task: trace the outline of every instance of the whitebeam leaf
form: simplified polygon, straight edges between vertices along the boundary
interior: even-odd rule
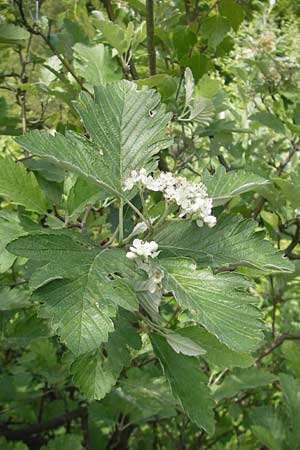
[[[160,104],[160,95],[153,90],[137,90],[135,83],[124,80],[116,83],[95,87],[94,99],[88,94],[82,93],[76,107],[90,136],[90,140],[68,131],[65,136],[58,133],[54,136],[45,132],[35,131],[17,138],[17,142],[28,151],[35,155],[48,160],[90,179],[109,192],[115,195],[122,195],[124,181],[134,169],[138,170],[143,167],[152,170],[157,166],[154,158],[160,150],[168,146],[170,141],[166,134],[166,126],[172,115],[165,113],[165,107]]]
[[[116,316],[119,305],[132,312],[138,308],[138,299],[126,279],[121,277],[122,272],[127,273],[130,269],[130,261],[126,259],[124,251],[117,249],[106,249],[100,250],[87,243],[76,241],[76,238],[65,234],[54,234],[38,233],[17,239],[9,245],[9,250],[14,254],[40,262],[40,267],[33,275],[31,282],[32,289],[37,289],[32,298],[43,303],[39,311],[40,316],[51,320],[52,327],[75,355],[98,349],[101,343],[107,341],[108,335],[114,328],[112,318]]]
[[[196,356],[205,354],[206,352],[200,345],[188,337],[177,333],[171,333],[165,336],[167,341],[176,353],[180,353],[184,354],[188,356]],[[182,330],[178,330],[179,332]]]
[[[45,197],[43,193],[40,189],[37,180],[32,172],[28,172],[23,164],[17,163],[12,159],[7,157],[8,158],[0,158],[0,195],[8,198],[12,203],[24,206],[27,210],[37,212],[44,215],[47,211],[47,206]]]
[[[82,356],[75,360],[71,367],[71,371],[73,375],[75,384],[79,387],[89,400],[95,399],[100,400],[108,393],[116,382],[124,366],[128,366],[131,360],[131,356],[130,349],[138,350],[141,345],[141,341],[136,329],[131,325],[132,317],[129,313],[123,311],[115,321],[115,331],[109,334],[108,342],[104,346],[106,357],[100,349],[95,353]]]
[[[216,206],[222,205],[235,196],[247,192],[252,191],[261,186],[265,186],[271,182],[263,178],[258,175],[241,170],[227,172],[223,166],[219,166],[213,176],[206,169],[204,172],[202,182],[206,185],[209,195],[213,200],[213,205]]]
[[[200,372],[198,360],[194,357],[187,356],[175,353],[163,337],[152,334],[151,339],[152,345],[155,353],[159,359],[166,377],[170,385],[173,395],[180,403],[182,407],[191,420],[200,427],[205,429],[208,433],[212,434],[214,430],[213,402],[210,395],[210,392],[206,384],[207,380],[204,374]]]
[[[164,272],[163,285],[168,292],[172,292],[179,305],[185,310],[189,311],[191,319],[201,324],[232,350],[238,352],[245,352],[254,351],[262,340],[262,315],[255,306],[257,299],[245,291],[250,285],[244,278],[236,274],[226,272],[215,275],[210,270],[197,270],[193,260],[179,258],[170,258],[159,261]]]
[[[196,344],[197,344],[205,351],[204,358],[212,368],[216,368],[220,370],[223,370],[227,368],[240,367],[248,367],[253,363],[253,359],[250,353],[242,353],[234,352],[221,342],[213,335],[209,333],[205,328],[198,326],[189,326],[176,331],[181,335],[190,339]]]
[[[271,242],[264,239],[264,232],[256,232],[256,222],[252,220],[244,219],[237,215],[224,216],[219,218],[215,227],[211,229],[207,227],[200,228],[194,223],[186,221],[170,221],[158,231],[154,238],[158,244],[163,256],[184,256],[191,257],[201,264],[215,267],[232,265],[253,267],[267,272],[278,271],[289,272],[294,270],[294,264],[287,259],[283,257],[282,253],[274,248]]]

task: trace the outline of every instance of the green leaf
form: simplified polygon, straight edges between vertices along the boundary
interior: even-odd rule
[[[180,116],[178,120],[182,122],[189,121],[193,121],[202,127],[207,127],[212,122],[214,115],[214,108],[213,103],[210,98],[205,97],[201,97],[194,100],[191,100],[185,113]]]
[[[25,308],[31,306],[29,299],[29,293],[24,290],[15,288],[13,289],[7,287],[0,289],[0,311],[4,311],[9,310]]]
[[[18,137],[17,142],[30,152],[77,173],[93,181],[115,195],[120,195],[123,189],[124,180],[129,176],[132,170],[146,167],[149,171],[155,169],[156,163],[153,158],[161,149],[166,147],[170,142],[166,135],[166,127],[171,115],[165,113],[165,107],[159,104],[160,95],[152,90],[145,90],[137,91],[136,84],[126,81],[122,81],[117,83],[96,87],[94,101],[87,93],[82,93],[77,109],[93,142],[68,131],[64,137],[58,133],[54,136],[44,132],[35,131],[23,136]]]
[[[251,365],[253,361],[253,359],[250,353],[238,353],[233,351],[219,341],[216,337],[209,333],[205,329],[198,326],[189,326],[176,331],[181,335],[189,338],[203,349],[206,351],[203,357],[211,367],[222,370],[227,368],[240,367],[247,367]]]
[[[216,15],[211,17],[207,18],[203,21],[202,30],[202,35],[208,42],[209,47],[215,49],[223,40],[230,29],[230,23],[226,18]]]
[[[93,86],[119,80],[121,77],[121,73],[118,69],[117,63],[112,58],[107,48],[102,43],[94,46],[90,46],[78,43],[73,47],[74,53],[74,66],[78,74],[84,78],[87,82],[89,89],[92,90]]]
[[[213,403],[211,399],[208,387],[206,385],[206,377],[200,372],[198,362],[196,358],[175,353],[163,337],[152,334],[151,339],[154,351],[159,359],[166,377],[170,385],[173,395],[180,403],[182,407],[191,420],[200,427],[205,429],[208,433],[213,434],[214,428]]]
[[[274,249],[272,243],[264,239],[264,232],[255,232],[257,224],[254,220],[242,219],[237,215],[224,215],[222,218],[218,219],[217,224],[214,228],[210,229],[206,227],[200,228],[194,223],[186,221],[168,221],[155,236],[155,239],[158,243],[163,256],[186,256],[191,257],[201,264],[215,267],[222,266],[226,267],[231,265],[238,266],[247,266],[266,271],[280,271],[289,272],[294,270],[294,265],[287,259],[282,256],[282,253]]]
[[[137,423],[141,423],[146,419],[159,417],[163,418],[176,416],[175,406],[178,406],[170,390],[169,385],[164,376],[158,376],[158,366],[151,367],[147,366],[142,368],[133,367],[126,371],[126,376],[120,380],[120,388],[114,393],[119,395],[119,400],[125,400],[127,403],[124,413],[129,415],[132,422]],[[117,399],[113,398],[112,408],[116,403]]]
[[[253,389],[267,385],[272,383],[277,380],[277,376],[263,369],[259,369],[252,367],[254,368],[242,369],[235,369],[230,375],[226,377],[224,382],[221,385],[217,386],[214,392],[214,397],[218,402],[225,398],[229,398],[234,396],[242,391],[249,389]]]
[[[115,249],[104,249],[100,251],[95,247],[87,243],[77,241],[69,235],[56,233],[54,234],[33,234],[19,239],[9,244],[9,251],[15,254],[39,261],[41,266],[33,275],[31,282],[32,289],[37,289],[33,297],[43,303],[39,311],[40,316],[51,320],[52,327],[75,355],[94,350],[108,338],[108,333],[114,330],[112,318],[116,316],[119,305],[130,311],[136,310],[138,306],[138,299],[126,279],[114,274],[132,270],[123,250]]]
[[[291,448],[295,449],[299,449],[300,445],[300,430],[299,426],[300,420],[300,380],[293,377],[287,374],[282,373],[279,378],[285,401],[286,402],[291,425],[290,442]]]
[[[0,26],[0,44],[20,45],[24,44],[24,41],[28,39],[30,35],[28,31],[21,27],[17,26],[13,24],[1,23]]]
[[[250,416],[252,421],[254,425],[251,428],[253,433],[259,442],[271,450],[281,450],[285,448],[284,443],[286,440],[286,425],[276,413],[270,406],[260,406],[251,411]]]
[[[70,190],[67,197],[67,204],[68,212],[70,216],[74,215],[78,215],[83,212],[86,206],[94,203],[100,200],[104,200],[108,195],[95,184],[91,182],[86,178],[78,177],[74,184]]]
[[[123,314],[116,320],[115,327],[115,331],[109,334],[108,342],[104,345],[106,357],[99,351],[95,354],[84,355],[79,358],[72,364],[71,371],[73,375],[74,382],[86,396],[90,400],[94,399],[101,400],[111,389],[116,382],[124,366],[128,366],[131,360],[130,348],[137,350],[140,348],[141,344],[140,338],[135,328],[129,323],[130,315]]]
[[[11,442],[7,441],[4,437],[0,437],[0,446],[2,449],[9,450],[28,450],[28,446],[26,445],[22,442]]]
[[[286,361],[287,369],[288,367],[288,372],[290,372],[297,377],[300,372],[300,346],[298,341],[290,341],[286,340],[281,346],[281,351]]]
[[[185,82],[185,107],[187,107],[190,103],[192,99],[194,90],[194,79],[193,74],[190,68],[188,66],[185,70],[184,74]]]
[[[9,269],[14,262],[17,257],[8,252],[5,247],[12,241],[21,236],[26,234],[26,233],[21,226],[17,218],[13,216],[6,217],[0,217],[0,273],[4,272]]]
[[[272,113],[265,111],[260,111],[250,116],[250,119],[259,123],[262,125],[274,130],[276,132],[281,134],[285,134],[285,130],[283,122],[274,115]]]
[[[82,450],[82,439],[81,435],[75,434],[68,434],[70,433],[56,436],[48,441],[47,445],[41,447],[41,450]]]
[[[21,163],[16,163],[9,157],[0,159],[0,195],[6,196],[9,200],[15,204],[24,206],[27,210],[44,214],[47,210],[46,200],[44,194],[40,191],[39,186],[35,177],[32,172],[27,172],[26,168]]]
[[[268,428],[259,425],[255,425],[251,427],[252,431],[257,440],[266,448],[270,449],[271,450],[282,450],[282,442],[278,442],[274,437],[273,431]]]
[[[170,258],[159,261],[164,272],[163,285],[168,292],[172,292],[178,303],[184,310],[188,310],[192,319],[202,325],[222,342],[234,351],[239,352],[248,352],[256,349],[262,338],[262,316],[255,306],[257,299],[244,291],[249,287],[249,283],[242,277],[236,274],[226,272],[215,275],[210,270],[196,270],[196,266],[192,260],[180,258]]]
[[[129,22],[127,29],[115,23],[108,21],[101,20],[97,23],[106,40],[109,44],[117,50],[120,56],[128,51],[134,34],[133,24]]]
[[[178,333],[170,333],[165,336],[168,343],[173,349],[177,353],[181,353],[188,356],[196,356],[201,355],[207,353],[201,346],[188,336],[183,334],[182,330],[178,330],[177,329]]]
[[[237,31],[244,18],[244,11],[242,7],[234,0],[220,0],[218,7],[219,10],[221,15],[227,19],[234,30]]]
[[[269,181],[255,174],[240,170],[227,172],[223,166],[219,166],[213,176],[206,169],[204,172],[202,182],[206,185],[209,196],[213,199],[213,205],[216,206],[222,205],[235,196],[246,192],[255,190],[258,186],[264,186],[269,183]]]

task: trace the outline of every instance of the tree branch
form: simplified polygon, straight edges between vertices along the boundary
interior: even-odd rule
[[[80,417],[85,417],[87,414],[87,410],[84,406],[74,410],[66,413],[60,416],[55,417],[47,422],[32,425],[26,428],[13,430],[8,428],[1,425],[1,432],[4,437],[9,440],[15,441],[20,440],[26,441],[30,436],[46,432],[59,427],[70,421]]]
[[[76,74],[70,65],[63,56],[59,54],[51,42],[48,36],[46,36],[42,33],[40,29],[30,25],[26,18],[23,6],[23,0],[14,0],[17,6],[21,17],[22,22],[24,26],[27,30],[29,32],[33,35],[40,36],[53,53],[61,62],[65,68],[72,76],[75,80],[80,86],[83,91],[89,92],[84,86],[81,80]]]
[[[254,364],[258,364],[260,361],[271,353],[277,348],[282,345],[284,341],[289,340],[300,340],[300,334],[283,334],[279,336],[271,343],[271,345],[265,349],[262,353],[255,358]]]
[[[154,19],[153,0],[146,0],[146,18],[147,38],[148,60],[149,69],[150,75],[155,75],[156,73],[156,55],[154,43]]]
[[[100,0],[103,4],[107,13],[108,17],[110,21],[114,22],[116,18],[113,9],[112,4],[110,0]],[[133,80],[137,80],[139,78],[135,66],[133,59],[131,57],[131,60],[129,64],[129,70]],[[118,57],[118,63],[120,66],[126,78],[128,77],[128,72],[124,66],[122,62],[120,57]]]
[[[287,165],[290,161],[294,155],[299,149],[295,142],[293,142],[287,156],[285,160],[281,161],[279,165],[276,170],[276,176],[280,176],[284,170]],[[257,206],[254,211],[252,216],[255,220],[263,208],[266,201],[266,200],[262,195],[259,199]]]

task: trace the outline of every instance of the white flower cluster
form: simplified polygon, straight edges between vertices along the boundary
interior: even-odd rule
[[[148,261],[149,257],[153,258],[157,256],[159,254],[158,249],[158,244],[154,241],[149,242],[141,240],[142,239],[134,239],[133,244],[130,248],[130,252],[127,252],[126,257],[130,259],[135,259],[139,257],[144,261]]]
[[[139,183],[146,188],[153,191],[158,191],[162,192],[165,198],[170,201],[175,201],[178,206],[180,206],[180,217],[187,216],[192,219],[196,219],[199,226],[203,226],[204,223],[211,227],[213,227],[216,223],[216,218],[211,214],[212,206],[212,199],[208,197],[207,191],[205,185],[202,183],[189,182],[185,177],[176,177],[170,172],[161,172],[157,178],[153,178],[150,174],[148,177],[145,169],[141,169],[138,173],[135,169],[130,176],[125,182],[125,190],[131,190],[135,185]]]
[[[155,294],[159,298],[161,298],[162,292],[162,288],[161,284],[163,276],[163,273],[154,264],[149,261],[149,257],[153,259],[159,254],[158,248],[158,244],[154,241],[149,242],[138,239],[134,239],[133,244],[130,248],[130,252],[127,252],[126,257],[132,260],[135,260],[138,267],[146,272],[148,276],[148,280],[140,283],[139,289],[142,291],[148,291],[152,294]]]

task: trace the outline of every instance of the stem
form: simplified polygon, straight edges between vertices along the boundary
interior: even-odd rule
[[[120,199],[119,214],[119,244],[122,245],[123,243],[124,230],[123,223],[124,219],[123,214],[124,203],[123,199]]]
[[[153,4],[153,0],[146,0],[146,20],[147,38],[148,60],[149,69],[150,75],[155,75],[156,73],[156,55],[154,43],[154,19]]]
[[[124,201],[125,199],[125,201],[132,209],[142,220],[143,221],[147,223],[147,219],[145,217],[139,210],[132,202],[125,198]]]
[[[167,201],[165,201],[165,207],[164,211],[162,215],[157,222],[154,227],[154,228],[158,228],[159,226],[160,225],[161,225],[168,215],[169,211],[169,205]]]
[[[20,15],[24,26],[32,35],[40,36],[51,50],[53,54],[57,56],[57,57],[61,62],[65,68],[73,77],[80,86],[83,91],[89,92],[83,85],[83,83],[79,77],[75,73],[70,65],[63,56],[60,55],[52,44],[48,36],[44,35],[42,31],[38,28],[37,28],[35,23],[32,27],[27,20],[25,14],[23,4],[23,0],[14,0],[19,10]]]
[[[139,192],[140,198],[142,203],[143,211],[144,214],[146,219],[145,221],[147,224],[149,230],[151,233],[153,229],[151,221],[149,216],[147,207],[143,193],[143,192],[141,189]]]

